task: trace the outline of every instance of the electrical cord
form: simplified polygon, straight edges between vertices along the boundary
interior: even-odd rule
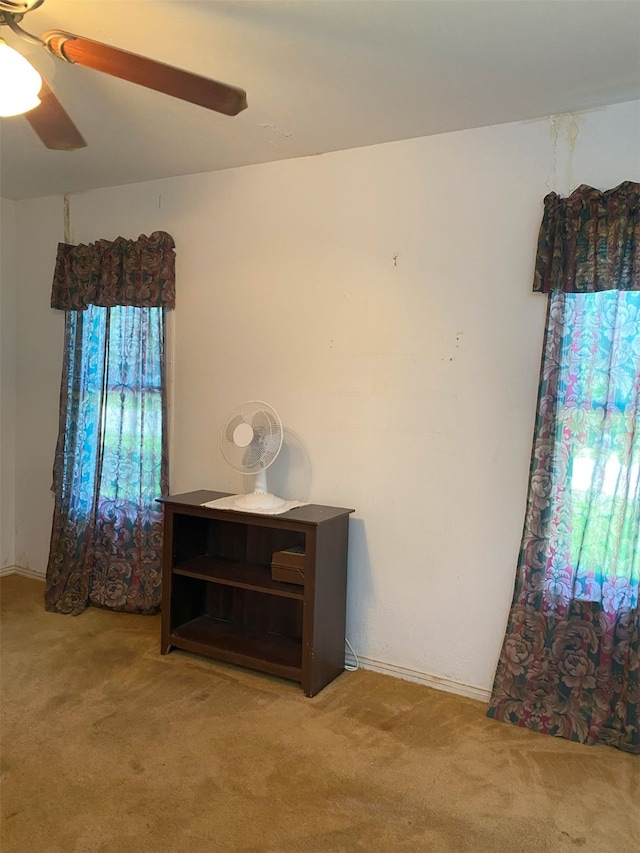
[[[345,670],[350,671],[354,671],[358,670],[359,666],[359,661],[357,656],[355,652],[348,639],[346,637],[345,640],[346,644],[351,652],[352,655],[355,660],[355,666],[350,664],[349,665],[345,663]]]

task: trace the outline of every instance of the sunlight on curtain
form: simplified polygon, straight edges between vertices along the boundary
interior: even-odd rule
[[[640,406],[638,399],[640,376],[640,292],[606,291],[595,294],[555,294],[552,309],[562,324],[558,386],[558,432],[554,441],[552,515],[549,533],[556,543],[545,582],[547,595],[601,602],[605,612],[614,613],[637,606],[640,565],[639,533],[640,525]]]
[[[73,471],[62,487],[71,490],[69,497],[79,518],[88,514],[97,488],[102,518],[115,514],[127,504],[151,506],[160,493],[160,464],[162,449],[162,375],[160,357],[162,350],[162,308],[140,309],[130,307],[102,308],[90,305],[87,311],[70,313],[70,336],[80,361],[79,369],[70,371],[69,382],[81,382],[76,392],[80,401],[77,411],[69,409],[66,430],[76,432],[75,448],[68,447],[69,461]],[[98,444],[103,446],[102,455],[97,452]],[[100,464],[99,479],[96,468]]]
[[[640,691],[639,678],[640,640],[638,598],[640,567],[640,333],[640,292],[609,291],[580,294],[555,292],[550,295],[531,467],[529,496],[512,606],[495,678],[488,716],[585,743],[604,742],[632,752],[640,752],[639,726]]]
[[[162,511],[155,499],[167,491],[163,445],[163,375],[164,317],[162,308],[100,307],[89,305],[85,311],[68,311],[66,329],[67,342],[66,385],[63,395],[64,416],[56,486],[60,496],[57,537],[51,544],[49,606],[62,612],[79,612],[89,603],[137,612],[153,612],[159,607],[161,590]]]

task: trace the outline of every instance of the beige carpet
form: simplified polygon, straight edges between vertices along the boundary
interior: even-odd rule
[[[42,583],[13,576],[2,579],[2,853],[37,851],[147,852],[212,851],[388,851],[640,851],[640,760],[607,747],[586,747],[488,720],[481,703],[370,672],[345,673],[311,701],[293,684],[176,652],[162,658],[159,653],[159,620],[91,609],[78,618],[49,614],[42,607]]]

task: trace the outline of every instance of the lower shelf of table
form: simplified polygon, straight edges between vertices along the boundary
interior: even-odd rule
[[[244,666],[280,677],[299,682],[302,676],[302,640],[273,634],[254,633],[230,623],[204,615],[173,629],[169,636],[169,645],[173,647],[214,658],[231,664]]]

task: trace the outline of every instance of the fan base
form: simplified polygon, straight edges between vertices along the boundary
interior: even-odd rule
[[[285,506],[286,501],[272,494],[263,492],[255,492],[239,496],[235,499],[234,503],[238,508],[250,511],[255,511],[279,509]]]

